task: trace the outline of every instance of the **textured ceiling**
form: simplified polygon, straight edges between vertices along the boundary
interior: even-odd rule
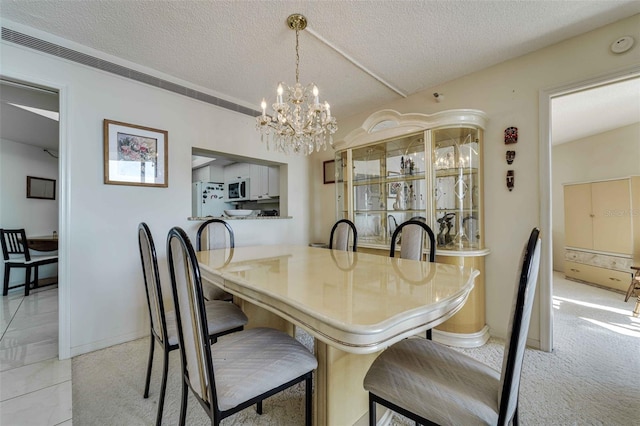
[[[404,94],[409,95],[509,59],[514,58],[640,12],[640,1],[580,1],[293,1],[48,1],[0,0],[0,15],[5,25],[22,24],[131,62],[143,71],[153,68],[176,81],[257,110],[262,97],[275,96],[277,81],[295,82],[295,33],[286,26],[286,17],[292,13],[302,13],[309,19],[309,30],[300,34],[300,79],[302,83],[316,82],[321,91],[321,99],[331,102],[332,112],[338,119],[394,101],[402,96],[381,83],[321,41],[316,34]]]

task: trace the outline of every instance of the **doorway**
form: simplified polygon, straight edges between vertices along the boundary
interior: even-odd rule
[[[0,160],[2,164],[2,178],[0,178],[0,191],[2,198],[0,205],[0,227],[13,228],[24,228],[29,236],[56,237],[59,243],[65,239],[64,233],[60,226],[60,220],[64,196],[60,150],[60,88],[50,88],[48,84],[29,82],[12,76],[2,75],[0,79],[0,120],[3,124],[0,130]],[[58,293],[63,287],[63,276],[56,267],[61,265],[61,261],[56,265],[50,265],[40,268],[40,278],[58,275],[57,291],[48,292],[55,287],[45,287],[31,294],[40,293],[35,297],[24,301],[47,311],[42,318],[54,315],[47,323],[47,331],[54,334],[47,339],[53,339],[55,344],[53,356],[57,358],[68,358],[68,345],[60,341],[61,330],[66,329],[60,319],[69,316],[59,308],[64,305]],[[35,200],[27,194],[29,177],[43,179],[49,182],[55,182],[55,195],[51,197],[39,197]],[[24,275],[11,271],[11,283],[18,283],[24,280]],[[14,297],[23,294],[24,288],[20,287],[10,292]],[[45,298],[44,292],[49,300],[46,304],[38,304],[36,298]],[[60,261],[65,257],[63,251],[59,249],[58,253]],[[50,305],[55,302],[55,313]],[[13,322],[19,318],[11,316]],[[11,325],[16,328],[16,322]]]
[[[561,99],[570,100],[571,96],[577,96],[587,94],[592,90],[603,90],[612,89],[619,83],[640,78],[640,67],[635,66],[618,72],[600,76],[595,78],[541,91],[540,96],[540,186],[541,193],[540,212],[541,228],[549,230],[543,237],[543,241],[545,249],[541,264],[540,309],[540,322],[541,350],[552,351],[553,347],[553,283],[554,259],[563,256],[562,241],[555,241],[557,228],[560,224],[554,224],[555,218],[553,212],[563,206],[558,206],[558,199],[553,197],[554,189],[558,183],[553,173],[553,130],[554,120],[562,119],[554,113],[554,102]]]

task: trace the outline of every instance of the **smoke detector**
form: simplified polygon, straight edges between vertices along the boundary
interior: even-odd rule
[[[623,36],[618,39],[611,44],[610,48],[612,52],[618,54],[626,52],[633,46],[634,40],[632,36]]]

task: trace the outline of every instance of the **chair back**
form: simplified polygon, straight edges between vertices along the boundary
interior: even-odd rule
[[[234,234],[232,229],[227,222],[220,219],[210,219],[203,223],[199,228],[197,232],[196,247],[197,251],[206,250],[212,250],[224,248],[234,248]]]
[[[158,340],[164,343],[167,338],[167,329],[161,285],[159,275],[159,271],[156,251],[152,235],[147,224],[143,222],[138,225],[138,239],[144,282],[150,317],[151,327],[151,331]]]
[[[392,215],[390,213],[387,217],[387,226],[389,234],[389,237],[392,237],[394,232],[397,227],[397,222],[396,218]]]
[[[357,231],[354,223],[347,219],[341,219],[336,222],[332,228],[330,235],[329,248],[331,249],[348,251],[349,247],[349,241],[351,236],[353,242],[352,249],[355,253],[357,250]]]
[[[169,232],[167,239],[167,252],[177,323],[183,377],[187,378],[190,387],[199,398],[208,404],[217,404],[215,396],[215,384],[209,342],[207,321],[202,290],[200,272],[194,249],[186,233],[180,227],[174,227]]]
[[[429,238],[429,262],[435,262],[435,252],[436,248],[435,239],[435,235],[431,229],[423,220],[411,219],[400,224],[395,230],[392,236],[390,250],[390,257],[395,257],[395,248],[398,237],[401,233],[400,257],[404,259],[422,260],[422,253],[424,246],[424,234],[426,233]]]
[[[511,311],[510,321],[503,360],[500,387],[498,398],[499,408],[499,416],[498,425],[508,424],[513,417],[517,408],[518,396],[522,366],[531,314],[532,310],[539,267],[541,241],[539,237],[539,229],[534,228],[531,232],[527,243],[524,248],[521,258],[521,269],[519,273],[517,286]]]
[[[24,256],[26,262],[31,260],[28,248],[26,234],[24,229],[0,229],[1,243],[4,261],[8,261],[12,255],[17,255]]]

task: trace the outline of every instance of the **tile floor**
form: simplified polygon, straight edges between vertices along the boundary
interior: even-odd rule
[[[8,295],[0,299],[0,426],[37,426],[72,425],[71,359],[58,361],[58,288],[47,287],[31,293],[26,299],[22,288],[10,291]]]

